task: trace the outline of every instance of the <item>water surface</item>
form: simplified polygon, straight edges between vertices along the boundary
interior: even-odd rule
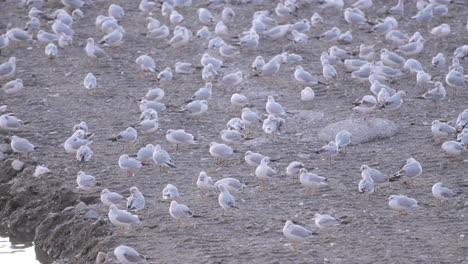
[[[11,264],[15,263],[22,264],[40,264],[40,262],[36,260],[36,255],[34,250],[34,246],[32,242],[26,243],[12,243],[9,238],[4,236],[4,234],[0,234],[0,264]]]

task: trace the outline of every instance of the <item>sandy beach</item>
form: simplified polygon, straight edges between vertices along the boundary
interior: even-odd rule
[[[57,59],[46,58],[43,42],[22,43],[20,48],[1,50],[0,64],[14,56],[17,60],[16,77],[23,79],[25,89],[14,96],[0,92],[0,105],[5,105],[27,124],[24,130],[14,133],[31,141],[38,149],[23,160],[30,165],[13,179],[0,181],[0,203],[7,205],[6,197],[13,197],[20,186],[28,191],[22,194],[41,205],[41,218],[36,218],[36,245],[57,263],[93,263],[98,251],[111,252],[116,246],[124,244],[151,258],[151,263],[468,263],[467,225],[468,157],[466,151],[457,161],[451,161],[431,133],[432,120],[443,120],[453,125],[459,113],[468,107],[468,89],[460,90],[457,96],[447,85],[447,96],[436,110],[430,101],[418,99],[422,92],[415,84],[415,75],[408,73],[391,83],[392,88],[406,91],[407,95],[398,114],[376,109],[366,121],[352,106],[370,91],[350,76],[343,66],[337,66],[338,78],[332,85],[313,85],[316,97],[313,102],[301,102],[300,97],[301,88],[293,78],[294,66],[301,65],[316,76],[321,76],[320,54],[328,48],[327,44],[314,38],[334,26],[352,31],[354,42],[338,46],[356,54],[361,43],[376,43],[375,50],[394,48],[379,36],[367,32],[372,26],[365,25],[353,29],[345,22],[341,13],[323,9],[315,2],[297,11],[290,23],[319,12],[325,20],[323,25],[308,32],[309,44],[298,48],[288,39],[272,41],[262,37],[258,49],[253,53],[243,50],[236,58],[222,58],[217,51],[207,49],[207,42],[195,37],[187,47],[177,51],[164,41],[147,39],[145,18],[135,1],[115,0],[127,12],[120,23],[125,29],[124,44],[116,48],[104,48],[109,56],[97,61],[87,58],[83,49],[89,36],[98,39],[102,36],[94,27],[96,15],[105,14],[111,1],[100,1],[83,6],[84,18],[73,23],[75,34],[72,46],[60,49]],[[467,19],[468,5],[460,0],[449,5],[450,14],[421,25],[408,18],[418,12],[410,0],[407,4],[404,17],[398,17],[400,29],[410,35],[419,30],[426,40],[423,52],[414,57],[435,80],[443,82],[448,67],[431,67],[431,58],[440,52],[444,53],[449,65],[455,48],[468,43]],[[192,75],[175,73],[171,82],[157,81],[155,73],[141,78],[135,59],[144,53],[153,57],[159,70],[173,66],[178,61],[200,66],[200,58],[206,51],[223,60],[225,66],[219,70],[220,76],[240,70],[248,77],[238,88],[223,87],[215,80],[208,112],[198,120],[179,110],[196,90],[205,85],[199,66]],[[230,97],[235,92],[248,96],[250,107],[263,115],[267,96],[274,95],[287,111],[285,128],[273,141],[259,128],[254,129],[247,140],[233,146],[235,153],[220,165],[208,152],[210,141],[221,143],[220,133],[229,119],[240,116],[241,109],[230,104]],[[107,219],[108,208],[99,203],[100,192],[86,193],[76,188],[76,174],[81,170],[96,177],[102,187],[129,197],[129,188],[136,185],[146,198],[146,207],[138,214],[142,221],[123,236],[111,236],[115,228]],[[160,129],[153,135],[140,135],[135,147],[123,151],[123,144],[108,139],[137,122],[140,114],[138,101],[152,88],[161,88],[167,93],[163,101],[168,109],[159,113]],[[418,159],[424,171],[410,187],[401,181],[380,184],[368,199],[358,192],[361,165],[366,164],[392,176],[411,157]],[[248,187],[234,194],[239,208],[222,217],[217,194],[202,198],[194,183],[200,171],[204,171],[215,180],[230,177],[243,181]],[[125,153],[132,155],[148,143],[159,144],[169,152],[176,167],[163,172],[156,167],[144,167],[129,178],[119,167],[118,158]],[[316,153],[334,135],[324,128],[341,120],[358,132],[362,142],[349,146],[346,153],[340,153],[332,164]],[[95,155],[89,163],[71,160],[62,145],[72,133],[73,125],[85,120],[95,137],[92,147]],[[234,37],[249,28],[253,13],[258,10],[274,10],[277,1],[265,1],[262,5],[245,4],[231,5],[236,14],[234,21],[228,24],[229,34],[224,40],[235,44]],[[267,60],[284,51],[296,53],[304,57],[302,62],[282,65],[278,74],[272,77],[254,76],[250,65],[259,54]],[[285,168],[294,160],[303,162],[310,171],[327,178],[329,184],[311,196],[299,182],[285,174]],[[244,153],[250,149],[278,160],[270,164],[278,171],[270,185],[262,186],[254,174],[255,168],[245,164]],[[190,208],[199,218],[189,219],[179,228],[168,212],[170,202],[162,199],[161,191],[169,183],[176,185],[181,195],[177,200]],[[14,27],[24,27],[28,10],[10,2],[2,2],[0,10],[0,33],[4,33],[9,23]],[[287,219],[314,231],[313,235],[294,252],[281,231]],[[403,216],[397,216],[388,205],[388,197],[393,194],[401,194],[417,199],[419,207]],[[182,146],[178,152],[165,138],[167,129],[184,129],[196,137],[196,144]],[[196,9],[207,6],[205,1],[194,1],[194,6],[178,10],[186,18],[182,25],[195,32],[203,26],[197,18]],[[440,206],[431,193],[431,186],[439,181],[462,194]],[[332,215],[346,223],[327,231],[317,229],[312,219],[315,213]],[[387,16],[386,10],[397,1],[375,0],[371,11],[365,12],[371,21]],[[444,39],[438,39],[427,31],[442,23],[449,23],[453,33]],[[96,76],[99,88],[96,93],[88,93],[81,82],[89,71]],[[67,202],[48,205],[39,201],[49,192],[63,193],[60,199]],[[52,172],[38,179],[32,177],[34,164],[45,164]],[[10,205],[10,211],[1,213],[5,224],[16,211]],[[83,200],[88,206],[62,211],[67,206],[75,206]],[[223,6],[208,6],[218,18]],[[170,23],[158,13],[152,15],[164,24]],[[34,215],[34,206],[18,208]],[[13,154],[2,164],[2,169],[17,156]],[[58,7],[43,6],[46,15]],[[387,125],[367,129],[380,120]],[[42,19],[43,27],[50,31],[47,20]],[[98,218],[88,215],[89,211],[97,212]],[[467,60],[461,60],[462,67],[468,67]],[[51,231],[59,226],[63,231]]]

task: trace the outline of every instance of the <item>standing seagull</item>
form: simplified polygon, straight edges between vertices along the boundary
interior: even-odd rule
[[[283,228],[283,235],[287,238],[293,242],[293,250],[297,250],[299,243],[305,241],[308,237],[312,235],[313,233],[305,228],[299,225],[296,225],[289,220],[287,220]]]
[[[233,208],[237,208],[235,203],[235,199],[233,195],[231,195],[229,191],[222,185],[219,185],[218,188],[220,191],[219,197],[218,198],[218,202],[221,207],[222,207],[223,211],[222,210],[222,215],[224,215],[227,210]]]
[[[18,160],[21,159],[22,154],[26,154],[34,151],[35,146],[28,141],[27,139],[18,137],[18,136],[13,135],[11,138],[11,142],[10,145],[14,153],[19,153]]]
[[[142,166],[142,164],[139,160],[132,158],[128,157],[130,156],[126,154],[124,154],[119,157],[119,162],[118,160],[119,166],[120,168],[127,173],[127,176],[133,176],[135,171],[139,170]]]
[[[395,174],[393,178],[390,179],[390,181],[394,181],[402,177],[406,177],[410,178],[410,179],[418,176],[422,174],[423,170],[421,165],[418,161],[413,158],[408,158],[406,164]]]
[[[166,151],[158,144],[157,146],[156,144],[153,154],[153,160],[155,164],[160,166],[160,171],[164,170],[163,169],[163,166],[176,168],[174,167],[176,167],[172,161],[170,156],[167,151]]]

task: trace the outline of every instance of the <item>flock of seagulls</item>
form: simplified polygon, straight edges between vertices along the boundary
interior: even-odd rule
[[[297,98],[306,103],[316,100],[315,87],[330,86],[342,80],[342,69],[369,91],[352,109],[361,112],[365,120],[376,110],[390,111],[396,115],[408,92],[390,87],[402,76],[410,76],[415,81],[407,86],[419,86],[423,91],[418,98],[432,102],[436,112],[450,95],[466,94],[468,83],[461,61],[468,57],[468,45],[459,46],[452,54],[435,53],[430,66],[444,69],[447,74],[438,81],[429,73],[430,69],[414,57],[422,53],[429,34],[434,35],[442,43],[451,34],[467,34],[467,32],[452,32],[449,24],[443,23],[433,28],[423,28],[430,21],[443,21],[445,16],[456,2],[447,0],[398,1],[397,5],[387,7],[387,16],[372,21],[367,17],[374,7],[372,0],[358,0],[354,2],[339,0],[322,0],[320,9],[312,10],[313,0],[281,0],[273,10],[262,10],[262,0],[238,1],[237,5],[228,5],[221,1],[212,0],[208,6],[196,9],[191,0],[167,0],[154,2],[143,0],[138,5],[141,15],[146,16],[146,39],[165,43],[178,52],[183,52],[196,42],[206,45],[207,53],[192,55],[200,58],[200,66],[191,63],[176,61],[173,67],[161,68],[148,53],[135,58],[141,80],[154,77],[162,84],[169,83],[180,74],[193,76],[201,70],[201,77],[207,83],[195,92],[180,108],[180,113],[200,123],[209,112],[213,92],[236,90],[230,97],[231,107],[241,114],[227,121],[226,128],[219,132],[219,140],[207,143],[183,129],[167,129],[166,140],[174,146],[175,152],[183,152],[187,148],[206,148],[218,166],[223,166],[231,156],[238,152],[237,146],[258,136],[257,130],[269,141],[275,142],[287,123],[290,114],[275,95],[267,96],[263,114],[257,111],[246,96],[238,90],[248,78],[262,78],[271,85],[280,70],[293,63],[292,85],[301,88]],[[17,0],[19,5],[30,10],[25,28],[9,28],[0,38],[0,51],[3,56],[11,49],[20,49],[25,43],[38,42],[45,45],[45,55],[52,60],[60,57],[61,50],[75,44],[73,40],[81,19],[92,19],[83,11],[88,3],[81,0],[60,0],[64,7],[50,13],[40,10],[43,0]],[[158,144],[147,142],[135,154],[134,147],[141,143],[142,135],[152,135],[161,130],[159,116],[170,108],[163,102],[167,91],[157,87],[148,91],[138,103],[141,113],[136,124],[128,127],[108,139],[120,143],[123,149],[117,162],[127,181],[131,181],[141,168],[158,166],[161,173],[182,166],[171,158],[171,151]],[[108,15],[100,15],[95,18],[96,29],[102,36],[98,42],[92,37],[87,38],[83,53],[93,63],[97,64],[116,53],[125,42],[127,31],[121,24],[125,17],[125,10],[117,4],[109,4]],[[143,221],[137,215],[146,209],[144,194],[134,185],[128,198],[104,188],[101,192],[101,203],[109,208],[108,219],[118,229],[115,234],[125,234],[127,230]],[[431,132],[452,161],[456,161],[468,148],[468,108],[459,114],[454,125],[438,120],[432,121]],[[205,198],[218,191],[218,202],[224,216],[238,207],[235,196],[248,186],[236,178],[226,178],[215,181],[202,170],[195,184]],[[408,185],[424,171],[419,161],[412,157],[391,177],[367,165],[360,167],[362,179],[356,185],[356,190],[369,198],[378,184],[403,178]],[[322,66],[322,75],[318,76],[307,69],[304,58],[299,54],[283,51],[267,60],[257,48],[262,41],[282,43],[300,51],[311,41],[325,42],[328,47],[318,58]],[[28,139],[16,135],[27,129],[27,125],[4,105],[0,109],[0,129],[7,132],[12,151],[21,159],[37,149]],[[84,121],[73,127],[72,134],[63,143],[64,151],[80,163],[92,161],[94,155],[93,142],[98,139]],[[285,169],[287,174],[297,181],[313,196],[320,187],[329,185],[326,177],[315,174],[302,161],[294,161]],[[270,165],[275,159],[249,150],[244,155],[246,164],[254,168],[253,173],[263,187],[281,172]],[[5,83],[2,88],[7,98],[24,90],[23,80],[17,77],[17,59],[1,57],[0,80]],[[162,191],[162,199],[171,200],[168,213],[180,226],[189,218],[197,217],[189,206],[178,202],[179,192],[176,186],[169,184]],[[352,134],[345,129],[315,153],[325,156],[331,167],[337,155],[346,155],[346,147],[353,143]],[[289,220],[284,224],[283,233],[297,251],[300,243],[312,236],[314,232]],[[356,42],[353,34],[358,30],[367,30],[386,46],[379,50],[374,50],[374,43],[361,44],[356,52],[338,46]],[[237,6],[248,5],[255,9],[250,28],[233,38],[230,28],[239,19],[248,19],[236,13]],[[396,193],[388,198],[388,206],[401,215],[418,207],[418,200]],[[350,29],[345,32],[335,26],[315,36],[310,30],[323,28],[323,14],[342,14]],[[113,252],[120,263],[146,263],[146,258],[131,247],[120,245]],[[99,179],[80,170],[76,178],[78,188],[84,192],[95,192],[101,189]],[[341,220],[328,215],[316,213],[313,221],[320,230],[343,224]],[[438,182],[433,185],[432,193],[437,200],[449,200],[458,194]],[[246,54],[255,54],[250,73],[235,69],[235,59]],[[84,76],[83,87],[92,92],[99,92],[99,79],[90,71]],[[196,10],[196,17],[203,26],[198,30],[191,29],[185,15],[190,10]],[[422,30],[411,35],[399,28],[399,23],[415,23]],[[38,177],[50,172],[44,164],[36,167],[34,176]],[[301,10],[315,11],[310,19],[297,16]],[[407,14],[406,7],[415,4],[417,14]],[[106,256],[99,253],[95,263],[104,263]],[[219,13],[214,12],[210,5],[221,5]],[[42,19],[49,19],[50,33],[46,27]],[[412,19],[402,19],[409,15]]]

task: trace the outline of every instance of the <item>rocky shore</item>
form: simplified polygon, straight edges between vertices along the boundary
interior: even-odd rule
[[[40,178],[34,178],[33,174],[35,166],[34,162],[25,161],[22,167],[13,168],[12,163],[18,161],[12,158],[8,158],[0,162],[0,213],[1,225],[13,239],[23,241],[34,241],[37,258],[43,263],[84,263],[92,263],[99,249],[108,248],[110,240],[105,238],[111,234],[111,226],[101,218],[99,213],[87,205],[98,199],[99,195],[81,194],[63,185],[59,178],[46,175]]]

